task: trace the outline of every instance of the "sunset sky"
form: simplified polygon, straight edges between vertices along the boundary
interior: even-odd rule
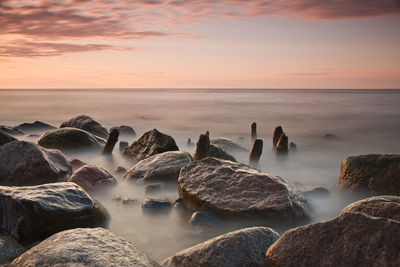
[[[0,0],[0,88],[400,88],[400,0],[248,0],[152,0],[122,1],[106,0],[93,1],[85,0],[60,0],[56,1],[36,0]]]

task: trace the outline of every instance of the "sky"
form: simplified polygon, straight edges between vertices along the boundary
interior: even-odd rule
[[[371,89],[385,89],[400,88],[400,0],[211,0],[100,0],[96,1],[84,0],[0,0],[0,88],[231,88],[250,88]]]

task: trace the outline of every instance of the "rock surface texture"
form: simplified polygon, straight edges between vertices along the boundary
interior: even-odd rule
[[[225,138],[215,138],[210,141],[211,145],[215,145],[221,148],[226,152],[232,154],[234,154],[240,152],[248,153],[249,151],[248,149],[233,141],[229,139]]]
[[[77,170],[69,179],[68,182],[73,182],[81,186],[85,191],[89,192],[104,191],[117,184],[117,179],[104,169],[103,168],[91,165],[85,165]]]
[[[5,144],[13,141],[17,141],[17,139],[8,134],[7,133],[0,130],[0,146],[4,145]]]
[[[33,133],[45,132],[51,130],[56,129],[56,127],[40,121],[36,121],[32,123],[23,123],[17,126],[16,127],[24,132]]]
[[[278,239],[279,235],[272,229],[265,227],[252,227],[228,233],[214,238],[194,246],[181,251],[163,262],[163,266],[184,266],[225,267],[258,266],[263,266],[265,253],[269,246]]]
[[[6,265],[7,264],[20,255],[25,252],[25,248],[14,239],[6,235],[2,234],[0,234],[0,266]]]
[[[178,181],[178,187],[179,195],[184,201],[186,205],[194,210],[209,211],[224,215],[233,216],[238,216],[259,217],[267,219],[293,219],[306,218],[310,207],[306,199],[300,191],[282,178],[264,173],[258,170],[245,165],[209,157],[200,161],[195,161],[185,166],[181,171]]]
[[[71,127],[80,129],[84,130],[104,139],[108,139],[108,130],[99,123],[90,117],[86,115],[81,115],[76,117],[72,118],[68,121],[64,122],[60,125],[60,128]]]
[[[22,141],[13,141],[0,147],[0,185],[34,185],[62,181],[66,181],[72,173],[72,168],[68,161],[60,151],[52,149],[45,149],[33,143]]]
[[[77,228],[57,233],[32,248],[17,258],[9,265],[10,267],[19,266],[41,267],[64,266],[85,266],[108,267],[132,266],[143,267],[154,267],[159,265],[138,249],[130,242],[125,239],[118,236],[103,228],[96,228],[92,229],[86,228]]]

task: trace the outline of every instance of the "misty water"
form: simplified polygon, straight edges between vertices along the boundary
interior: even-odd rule
[[[82,114],[89,115],[106,127],[125,125],[132,126],[139,137],[148,130],[155,128],[174,137],[180,149],[192,153],[195,148],[185,146],[188,138],[196,142],[199,135],[209,129],[211,138],[226,137],[250,148],[250,124],[257,121],[258,137],[264,140],[264,149],[258,168],[273,175],[277,175],[304,187],[322,186],[330,190],[330,197],[309,198],[313,211],[311,222],[322,221],[335,217],[345,205],[361,197],[342,193],[336,190],[342,160],[348,156],[373,153],[388,154],[400,154],[400,90],[172,90],[103,90],[0,90],[0,125],[12,125],[39,120],[56,126],[73,117]],[[264,223],[258,221],[228,222],[219,227],[207,229],[192,226],[187,215],[174,210],[167,214],[149,215],[141,212],[141,203],[145,197],[143,183],[126,183],[122,176],[114,173],[116,166],[132,167],[133,163],[123,158],[116,147],[112,157],[104,157],[97,154],[69,154],[68,158],[78,158],[86,163],[102,166],[119,179],[119,185],[107,193],[95,196],[111,213],[110,230],[126,238],[159,262],[178,251],[222,233],[249,225],[259,225]],[[272,150],[272,132],[277,125],[282,126],[290,141],[297,143],[298,152],[284,161],[277,160]],[[176,183],[167,184],[160,193],[151,197],[168,199],[172,202],[178,198]],[[136,199],[138,204],[124,205],[111,199],[114,194]],[[281,233],[289,227],[282,223],[274,223],[271,227]],[[244,153],[234,155],[241,163],[247,163],[248,155]],[[19,139],[36,141],[39,136],[25,136]],[[326,134],[332,134],[337,138],[326,138]]]

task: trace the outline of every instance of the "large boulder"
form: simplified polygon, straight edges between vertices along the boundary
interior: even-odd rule
[[[0,130],[0,146],[4,145],[5,144],[13,141],[17,141],[17,139],[8,134],[7,133]]]
[[[75,172],[72,175],[67,182],[73,182],[79,185],[88,192],[104,191],[113,186],[117,185],[117,179],[104,169],[103,168],[91,165],[84,165]]]
[[[400,195],[400,155],[385,155],[371,154],[369,155],[364,155],[348,157],[342,162],[340,178],[338,185],[339,188],[345,190],[364,193],[372,195]]]
[[[59,149],[66,152],[78,150],[93,150],[97,151],[102,150],[105,144],[105,140],[94,135],[86,131],[80,129],[74,128],[63,128],[61,129],[56,129],[48,132],[42,135],[38,141],[38,144],[44,147],[49,148],[54,148]]]
[[[90,117],[86,115],[81,115],[76,117],[72,118],[68,121],[64,122],[60,125],[60,128],[71,127],[80,129],[84,130],[104,139],[108,139],[108,130],[99,123]]]
[[[26,134],[24,132],[19,129],[15,127],[0,125],[0,130],[10,135],[17,136]]]
[[[400,262],[400,222],[382,217],[372,217],[364,213],[356,212],[346,212],[335,219],[325,222],[312,224],[295,228],[287,231],[267,250],[265,258],[265,266],[271,267],[278,266],[399,266]]]
[[[155,261],[151,259],[127,240],[114,234],[107,230],[102,228],[77,228],[75,229],[67,230],[53,235],[24,253],[13,261],[9,266],[51,267],[54,266],[92,266],[103,267],[135,266],[142,267],[159,266]]]
[[[177,180],[180,170],[186,165],[192,162],[192,158],[190,154],[186,152],[180,151],[170,151],[159,154],[154,155],[148,158],[144,159],[140,161],[127,171],[125,175],[125,179],[134,180],[138,179],[149,180]]]
[[[32,123],[23,123],[15,127],[18,129],[19,129],[24,132],[33,133],[40,133],[55,129],[56,129],[56,127],[40,121],[36,121]]]
[[[6,235],[0,233],[0,266],[6,265],[7,264],[17,257],[24,253],[25,249],[23,246],[14,239]]]
[[[176,144],[174,139],[170,136],[160,132],[156,129],[152,129],[152,130],[145,133],[137,140],[132,143],[123,153],[123,155],[129,158],[139,161],[154,155],[169,151],[178,151],[179,149]]]
[[[52,149],[45,149],[33,143],[22,141],[14,141],[1,146],[0,147],[0,185],[34,185],[53,182],[66,181],[72,173],[72,168],[68,161],[60,151]]]
[[[195,210],[210,211],[223,215],[257,217],[268,219],[298,219],[307,217],[310,207],[307,201],[301,192],[295,187],[280,177],[270,175],[259,170],[250,167],[246,165],[209,157],[200,161],[195,161],[185,166],[181,171],[178,181],[178,187],[179,195],[189,207]]]
[[[109,218],[108,212],[98,202],[93,199],[79,186],[74,183],[65,182],[63,183],[54,183],[35,186],[15,187],[0,186],[0,219],[0,231],[11,235],[23,244],[28,244],[45,238],[57,232],[67,229],[79,227],[90,227],[105,226]]]
[[[266,227],[252,227],[228,233],[214,238],[194,246],[181,251],[177,253],[163,262],[163,266],[195,266],[220,267],[263,266],[265,253],[269,246],[277,240],[279,236],[274,230]]]
[[[226,152],[233,154],[239,152],[241,152],[248,153],[249,151],[250,150],[237,143],[229,139],[225,138],[213,138],[215,139],[211,139],[211,144],[214,145],[215,145],[221,148]]]

